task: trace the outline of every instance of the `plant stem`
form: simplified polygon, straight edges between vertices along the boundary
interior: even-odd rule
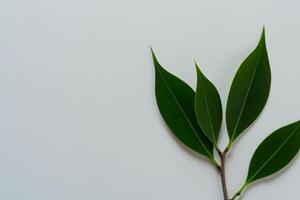
[[[220,158],[221,162],[221,166],[218,168],[220,173],[222,185],[223,194],[224,198],[224,200],[230,200],[228,194],[226,182],[225,168],[226,154],[227,153],[229,149],[227,147],[223,152],[219,151],[218,151]]]

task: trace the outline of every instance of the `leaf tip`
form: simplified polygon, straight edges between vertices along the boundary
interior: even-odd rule
[[[150,44],[150,48],[149,46],[152,56],[155,56],[154,51],[151,45]]]
[[[201,71],[195,59],[194,58],[194,62],[197,74],[199,75],[199,72],[201,75]]]
[[[260,40],[261,42],[265,43],[265,26],[263,26],[263,27]]]
[[[153,48],[150,46],[150,52],[151,50],[152,57],[154,64],[155,68],[159,66],[160,65],[158,61],[154,52]]]

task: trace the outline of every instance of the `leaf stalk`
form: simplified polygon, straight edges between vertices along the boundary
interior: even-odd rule
[[[246,181],[241,187],[233,196],[230,200],[234,200],[239,196],[240,196],[244,189],[247,187],[248,183]]]

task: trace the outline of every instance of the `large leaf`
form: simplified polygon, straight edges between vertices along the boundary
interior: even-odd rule
[[[157,103],[161,114],[166,123],[172,131],[177,138],[186,146],[195,151],[213,160],[214,160],[213,153],[213,147],[211,142],[207,138],[202,131],[197,122],[194,110],[194,101],[195,93],[191,87],[181,80],[165,70],[159,63],[153,51],[152,52],[155,69],[155,88]]]
[[[203,74],[199,69],[199,68],[195,62],[197,74],[197,86],[195,98],[195,111],[198,122],[201,128],[206,135],[216,147],[222,121],[222,109],[221,100],[218,92],[216,88]]]
[[[271,75],[268,56],[266,47],[265,38],[265,33],[263,29],[263,31],[258,46],[254,50],[245,60],[241,65],[238,70],[236,74],[232,83],[228,98],[227,106],[226,111],[226,120],[228,132],[230,140],[230,144],[258,117],[267,101],[270,89]]]
[[[250,165],[246,182],[249,183],[273,174],[277,172],[287,165],[296,155],[299,150],[300,146],[300,121],[296,122],[281,128],[274,132],[263,141],[256,150],[252,158]]]

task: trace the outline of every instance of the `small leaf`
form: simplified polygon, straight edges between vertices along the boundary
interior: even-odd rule
[[[217,147],[217,142],[219,134],[222,121],[222,109],[221,100],[218,92],[216,88],[203,74],[199,69],[199,68],[195,62],[197,73],[197,86],[195,98],[195,111],[198,122],[200,126],[203,131],[213,144]]]
[[[248,172],[247,181],[246,179],[247,184],[259,179],[266,177],[273,174],[277,172],[287,165],[296,155],[299,150],[300,146],[300,121],[296,122],[281,128],[274,132],[263,141],[256,150],[252,158]]]
[[[202,131],[197,122],[194,110],[194,101],[195,93],[191,87],[181,80],[165,70],[159,63],[151,48],[155,69],[155,87],[157,103],[161,114],[166,123],[172,131],[177,138],[186,146],[195,151],[209,158],[215,162],[213,155],[213,147],[211,142],[207,138]]]
[[[236,74],[232,83],[228,98],[226,112],[226,120],[229,138],[230,138],[230,144],[249,126],[251,125],[254,120],[258,117],[266,103],[270,91],[271,75],[269,61],[265,41],[265,31],[263,30],[258,46],[254,50],[245,60],[241,65],[238,70]]]

